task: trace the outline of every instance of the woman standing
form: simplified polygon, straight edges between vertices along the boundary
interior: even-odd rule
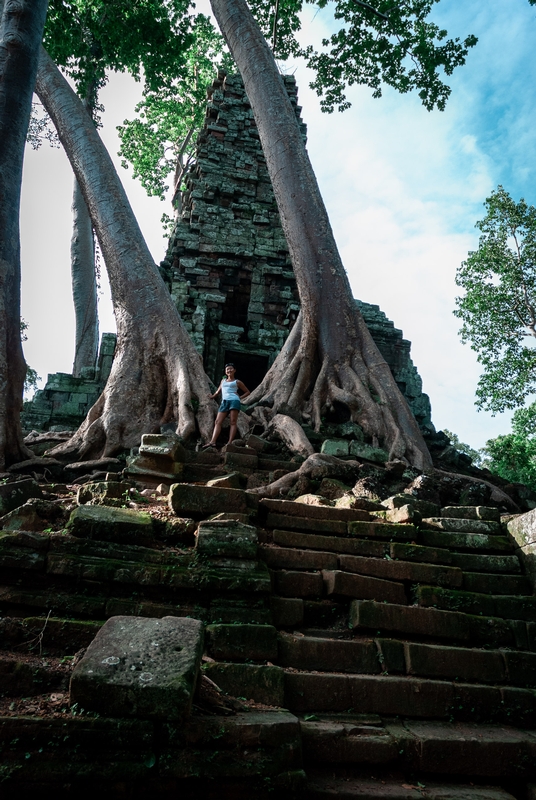
[[[247,397],[250,393],[246,386],[239,380],[235,379],[236,370],[234,364],[229,363],[225,365],[225,373],[226,377],[221,381],[220,385],[214,394],[210,395],[210,399],[215,399],[221,391],[222,399],[215,422],[214,429],[211,440],[203,449],[215,448],[217,440],[220,434],[223,422],[229,413],[230,419],[229,444],[235,439],[237,431],[237,422],[241,399]],[[240,397],[238,393],[239,389],[242,393]]]

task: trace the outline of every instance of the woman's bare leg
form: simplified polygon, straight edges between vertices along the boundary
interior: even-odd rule
[[[237,424],[239,409],[231,409],[229,413],[230,413],[230,423],[229,440],[228,444],[232,443],[236,436],[237,432]]]
[[[223,422],[226,417],[228,412],[218,412],[216,417],[214,429],[211,440],[208,445],[215,445],[219,436],[221,432]],[[233,413],[231,410],[231,415]]]

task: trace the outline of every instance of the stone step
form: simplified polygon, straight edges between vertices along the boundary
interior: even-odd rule
[[[350,606],[349,624],[351,629],[359,632],[369,630],[398,633],[423,637],[497,647],[512,647],[519,646],[528,649],[536,649],[536,640],[532,623],[509,621],[499,618],[474,616],[457,611],[449,611],[420,606],[397,605],[364,600],[353,600]]]
[[[34,654],[30,655],[26,654],[22,657],[18,654],[7,651],[0,651],[0,683],[2,695],[12,697],[33,695],[44,692],[57,691],[65,692],[68,688],[71,671],[70,660],[48,655],[44,657]]]
[[[386,673],[479,683],[502,684],[528,688],[536,688],[536,653],[468,648],[410,642],[378,637],[372,638],[363,637],[353,638],[334,633],[329,637],[319,632],[312,634],[280,633],[278,663],[284,667],[291,667],[299,670],[369,674]]]
[[[469,592],[478,592],[487,594],[522,595],[533,595],[533,588],[531,582],[527,577],[520,575],[494,574],[471,572],[463,572],[463,589]]]
[[[450,564],[452,557],[450,551],[446,549],[433,548],[401,542],[395,542],[337,537],[311,533],[275,529],[272,534],[273,542],[282,547],[328,551],[333,553],[375,557],[380,558],[389,557],[394,560],[401,560],[427,563],[432,564]]]
[[[476,533],[498,535],[502,534],[503,530],[500,522],[491,520],[451,518],[441,516],[424,518],[421,523],[421,528],[456,533]]]
[[[526,727],[534,724],[536,708],[536,694],[534,690],[507,686],[496,686],[403,676],[330,673],[285,670],[285,707],[294,713],[341,712],[356,709],[361,713],[431,719],[498,723]]]
[[[517,574],[521,573],[521,565],[517,555],[488,555],[482,554],[451,552],[451,562],[453,566],[459,567],[465,571],[472,572],[480,572],[502,574]]]
[[[454,533],[437,530],[425,530],[421,529],[419,533],[419,543],[430,547],[447,548],[457,551],[457,550],[480,551],[487,553],[500,554],[512,553],[515,547],[507,537],[494,534],[472,533]]]
[[[428,586],[419,586],[416,591],[416,597],[420,606],[438,608],[451,611],[463,611],[468,614],[531,622],[536,623],[536,597],[532,596],[521,597],[504,595],[490,595],[472,592],[446,589]]]
[[[400,583],[383,579],[350,573],[340,570],[322,570],[326,595],[375,600],[390,603],[405,604],[407,600],[405,587]]]
[[[265,498],[260,501],[259,506],[259,510],[273,514],[294,517],[306,518],[312,520],[338,521],[343,522],[355,520],[367,521],[372,519],[371,515],[366,511],[358,509],[348,509],[336,508],[328,506],[315,506],[307,505],[293,501],[281,500],[277,500]]]
[[[476,506],[451,506],[441,508],[441,517],[445,518],[456,519],[479,520],[495,521],[500,522],[500,513],[498,509],[494,507]]]
[[[328,798],[344,798],[348,800],[515,800],[513,795],[499,787],[488,787],[469,785],[447,784],[413,784],[411,778],[406,779],[402,777],[396,780],[389,777],[384,781],[380,775],[377,779],[366,777],[336,779],[330,772],[329,776],[313,776],[307,783],[307,800],[328,800]]]
[[[536,763],[536,731],[486,724],[412,720],[398,721],[362,714],[345,713],[341,714],[324,714],[300,716],[305,766],[309,774],[309,765],[327,764],[340,765],[387,764],[407,772],[475,778],[532,777]],[[429,785],[427,780],[422,782],[423,789]]]

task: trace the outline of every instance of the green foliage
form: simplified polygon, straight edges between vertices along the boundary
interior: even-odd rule
[[[461,441],[457,435],[446,429],[443,429],[443,433],[447,436],[453,448],[463,454],[468,456],[472,461],[474,465],[478,467],[481,466],[482,457],[480,452],[474,449],[469,445]]]
[[[487,442],[485,448],[481,451],[484,456],[482,466],[487,468],[493,473],[511,482],[522,483],[536,491],[536,403],[532,403],[530,406],[516,411],[513,416],[512,425],[512,433],[500,436]]]
[[[470,253],[457,272],[456,283],[465,290],[465,295],[456,299],[458,309],[453,313],[462,320],[461,336],[463,342],[469,342],[484,370],[477,387],[477,405],[494,413],[523,405],[526,398],[536,390],[536,209],[522,200],[517,204],[500,185],[485,202],[487,216],[476,225],[482,233],[477,251]]]
[[[53,149],[61,147],[58,135],[48,115],[44,110],[40,103],[33,102],[26,139],[27,143],[31,145],[32,149],[37,150],[46,140]]]
[[[462,43],[459,39],[447,39],[447,32],[427,19],[433,7],[440,0],[408,0],[402,3],[395,3],[391,0],[375,0],[371,3],[354,0],[305,0],[321,8],[332,7],[335,21],[342,24],[338,31],[322,41],[322,48],[318,50],[311,46],[300,48],[293,35],[299,28],[299,14],[303,6],[302,0],[281,0],[280,5],[277,42],[275,50],[277,57],[284,59],[291,55],[301,55],[316,74],[311,86],[321,98],[321,109],[330,113],[336,108],[341,111],[351,106],[346,96],[346,87],[356,84],[373,88],[373,97],[381,97],[383,83],[403,93],[416,89],[425,107],[431,111],[434,107],[443,110],[451,90],[441,76],[450,75],[457,66],[464,64],[469,50],[478,40],[470,34]],[[251,0],[250,5],[268,40],[272,37],[274,17],[273,4],[266,4],[261,0]]]
[[[165,182],[171,172],[176,171],[175,182],[179,182],[193,155],[198,132],[204,120],[207,88],[214,78],[218,66],[229,69],[231,65],[229,57],[224,51],[224,40],[216,31],[208,18],[199,14],[192,29],[192,42],[183,55],[184,62],[181,70],[156,91],[147,85],[144,91],[144,99],[136,107],[136,112],[139,116],[132,120],[126,120],[118,129],[121,140],[120,154],[123,158],[122,167],[132,164],[134,177],[139,179],[149,195],[156,195],[163,199],[168,187]]]
[[[42,379],[35,370],[27,365],[23,390],[24,396],[31,392],[32,394],[37,388],[37,382]],[[29,326],[29,324],[21,317],[20,322],[21,342],[25,342],[28,338],[26,332]]]

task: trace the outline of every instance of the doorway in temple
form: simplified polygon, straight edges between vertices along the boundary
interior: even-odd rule
[[[252,391],[261,383],[268,369],[268,356],[263,356],[234,351],[226,350],[225,353],[224,363],[232,363],[235,365],[237,378],[240,380]]]

